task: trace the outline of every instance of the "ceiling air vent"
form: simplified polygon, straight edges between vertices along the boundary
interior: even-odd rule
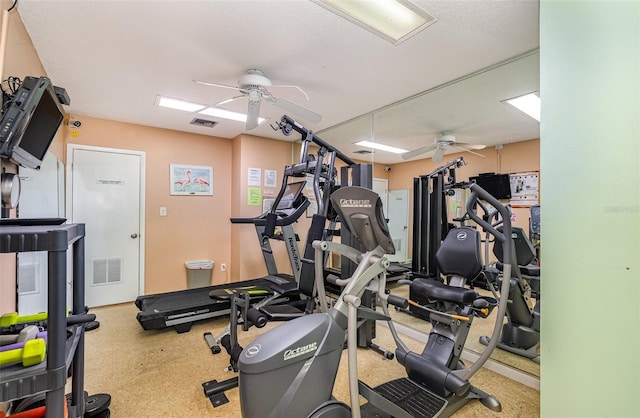
[[[362,154],[360,155],[372,154],[372,152],[371,150],[361,149],[363,150],[354,151],[355,154]]]
[[[218,123],[219,122],[210,120],[199,118],[194,118],[190,123],[190,124],[200,126],[211,128],[218,124]]]

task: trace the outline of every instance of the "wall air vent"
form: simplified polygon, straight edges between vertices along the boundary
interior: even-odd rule
[[[91,284],[94,285],[102,285],[122,282],[122,258],[105,258],[101,259],[93,259],[93,272]]]
[[[190,123],[190,124],[200,126],[211,128],[218,124],[218,123],[219,122],[210,120],[199,118],[194,118]]]
[[[362,154],[360,155],[372,154],[372,151],[370,150],[361,149],[363,150],[354,151],[355,154]]]

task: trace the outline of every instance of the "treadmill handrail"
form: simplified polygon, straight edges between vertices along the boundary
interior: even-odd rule
[[[286,216],[278,216],[275,225],[278,226],[284,226],[292,224],[298,220],[306,210],[310,204],[309,199],[305,196],[303,196],[302,203],[290,214]],[[253,224],[257,226],[265,226],[267,221],[267,214],[271,213],[267,211],[259,216],[251,218],[230,218],[231,223],[238,224]]]

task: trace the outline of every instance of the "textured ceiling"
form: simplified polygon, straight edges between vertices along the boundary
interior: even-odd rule
[[[154,1],[76,0],[55,1],[19,0],[18,9],[46,71],[55,84],[66,88],[72,101],[69,111],[80,120],[83,115],[229,138],[245,132],[245,123],[219,119],[214,129],[189,125],[195,114],[160,108],[153,104],[158,94],[212,105],[237,94],[233,90],[196,84],[194,79],[234,86],[247,68],[260,68],[274,84],[298,85],[309,95],[309,102],[293,88],[273,88],[272,94],[298,103],[322,115],[322,121],[314,124],[288,114],[351,157],[360,148],[353,145],[365,128],[374,139],[411,150],[432,142],[441,130],[452,130],[458,141],[491,145],[539,137],[538,123],[499,102],[505,99],[539,89],[538,55],[534,52],[538,46],[538,1],[415,1],[439,21],[397,46],[306,0],[214,1]],[[269,121],[248,133],[284,140],[294,140],[270,128]],[[275,121],[286,112],[274,105],[262,103],[261,116]],[[403,161],[396,155],[376,151],[375,160],[386,164]],[[221,107],[246,113],[247,99],[240,99]],[[502,65],[497,65],[524,54],[524,58]],[[377,110],[374,117],[358,118]]]

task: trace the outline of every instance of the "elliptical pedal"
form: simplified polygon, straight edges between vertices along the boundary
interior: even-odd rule
[[[406,378],[401,378],[383,384],[373,388],[375,392],[394,404],[401,408],[413,417],[422,417],[426,418],[436,416],[442,412],[447,405],[447,401],[440,397],[425,390],[413,382]],[[361,408],[363,416],[374,416],[385,417],[388,416],[376,409],[375,405],[369,403]]]

